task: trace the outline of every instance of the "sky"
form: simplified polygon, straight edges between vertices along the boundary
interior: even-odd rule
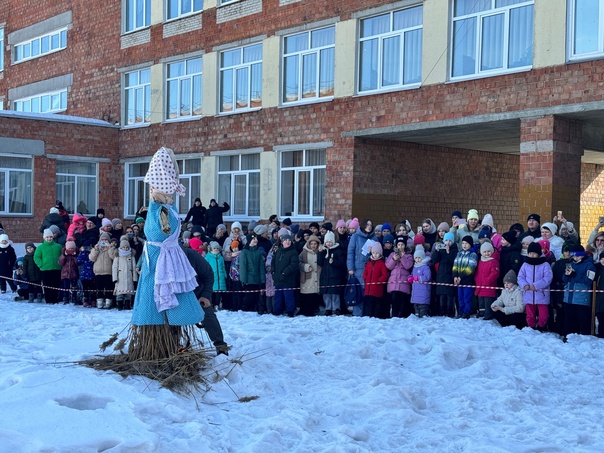
[[[15,302],[10,292],[0,296],[0,452],[338,452],[601,452],[604,445],[603,341],[594,337],[570,335],[566,344],[556,334],[506,327],[482,319],[416,318],[382,320],[344,316],[286,317],[239,312],[217,312],[231,350],[229,356],[212,356],[206,374],[211,383],[208,392],[183,397],[159,386],[156,381],[136,376],[126,378],[73,363],[100,354],[99,345],[115,332],[126,333],[132,312],[73,306]]]

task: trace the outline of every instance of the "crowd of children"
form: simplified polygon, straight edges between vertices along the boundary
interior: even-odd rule
[[[451,220],[437,224],[426,218],[415,233],[408,221],[402,221],[392,228],[390,224],[374,225],[370,219],[318,223],[312,222],[306,230],[286,219],[281,223],[275,215],[263,224],[253,221],[244,227],[240,222],[233,222],[229,231],[221,222],[210,232],[200,225],[184,223],[180,243],[205,257],[214,272],[212,304],[223,309],[265,313],[313,316],[324,306],[326,315],[349,314],[381,318],[417,316],[479,317],[506,325],[554,331],[564,336],[571,333],[590,334],[591,328],[592,287],[604,288],[604,221],[598,224],[587,241],[587,251],[581,244],[573,224],[559,215],[542,224],[539,214],[528,215],[526,227],[518,222],[502,233],[498,232],[489,213],[480,220],[477,210],[471,209],[464,218],[460,211],[452,211]],[[41,225],[43,241],[38,247],[28,241],[24,257],[17,257],[6,233],[0,234],[0,290],[17,292],[16,300],[79,304],[86,307],[131,309],[145,243],[143,209],[134,223],[125,229],[120,219],[106,220],[102,208],[90,219],[75,213],[70,224],[54,207]],[[351,307],[346,306],[344,291],[348,279],[354,277],[362,287],[364,296]],[[595,309],[598,321],[604,323],[604,293],[597,293]],[[604,326],[597,335],[604,337]]]

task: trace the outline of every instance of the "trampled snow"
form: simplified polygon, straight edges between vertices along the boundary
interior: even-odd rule
[[[0,296],[0,452],[378,452],[598,452],[604,450],[604,378],[604,341],[593,337],[571,335],[565,345],[556,334],[544,334],[528,329],[502,328],[494,321],[417,318],[381,320],[370,318],[336,317],[292,318],[221,311],[218,316],[231,349],[230,356],[213,357],[208,375],[213,382],[210,391],[190,399],[159,387],[157,382],[140,377],[121,378],[117,373],[98,371],[72,363],[99,354],[99,345],[115,332],[126,333],[132,313],[125,311],[88,309],[77,306],[14,302],[11,292]]]

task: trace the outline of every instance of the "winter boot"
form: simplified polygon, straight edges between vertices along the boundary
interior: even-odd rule
[[[117,298],[119,299],[116,299],[117,310],[120,311],[122,311],[124,308],[124,301],[125,300]]]
[[[105,299],[104,309],[110,309],[112,306],[113,300],[111,299]]]
[[[105,307],[104,306],[105,300],[102,298],[97,298],[96,303],[97,308],[101,309]]]
[[[35,301],[34,294],[31,294],[30,292],[28,299],[28,303],[33,303]]]

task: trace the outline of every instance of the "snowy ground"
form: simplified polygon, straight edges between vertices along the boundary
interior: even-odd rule
[[[597,452],[603,449],[604,384],[603,373],[604,342],[593,337],[571,336],[565,345],[556,335],[500,327],[493,321],[436,318],[383,320],[346,317],[287,318],[243,313],[219,312],[227,343],[232,345],[231,355],[213,358],[213,366],[221,371],[210,392],[191,400],[161,388],[153,381],[137,377],[123,379],[113,372],[101,372],[68,363],[96,355],[100,343],[128,326],[130,313],[60,305],[52,306],[12,301],[12,294],[0,295],[0,452],[9,452],[383,452]],[[238,400],[245,397],[258,397],[246,403]],[[242,357],[241,366],[231,361]]]

